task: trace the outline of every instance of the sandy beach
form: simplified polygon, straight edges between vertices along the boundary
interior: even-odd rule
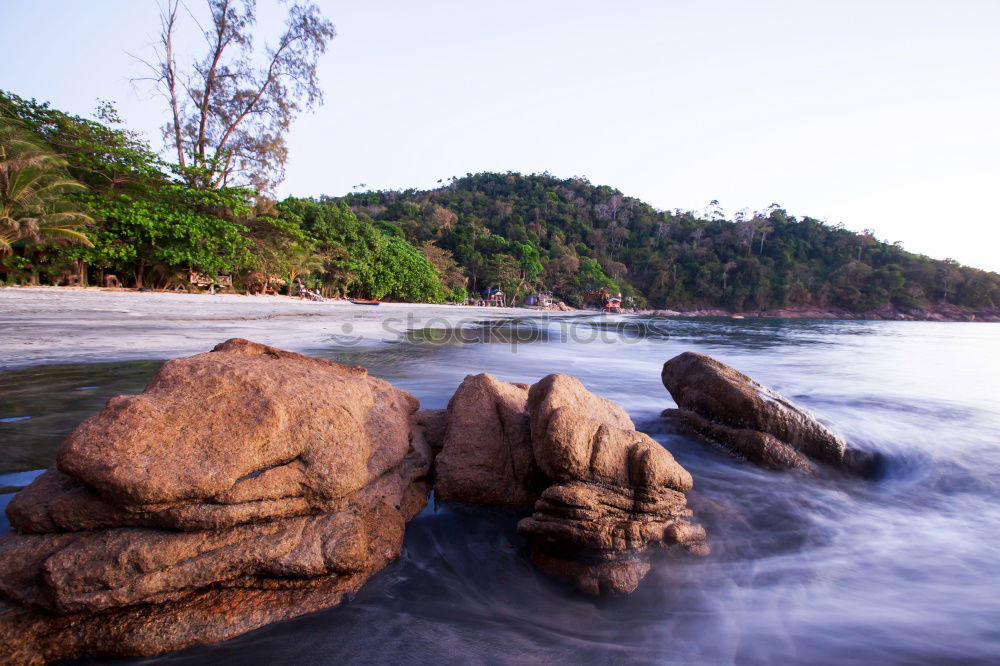
[[[43,287],[0,289],[0,370],[41,364],[99,362],[104,360],[163,359],[207,351],[220,342],[233,337],[241,337],[290,350],[305,351],[340,344],[370,344],[396,340],[408,330],[430,326],[456,326],[462,323],[519,316],[535,316],[539,313],[526,309],[396,303],[384,303],[378,306],[359,306],[346,301],[313,302],[285,296],[218,295]],[[548,313],[549,316],[586,316],[594,313]]]

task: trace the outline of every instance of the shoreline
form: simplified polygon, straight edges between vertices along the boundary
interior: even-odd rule
[[[526,315],[525,309],[414,303],[383,303],[378,306],[355,305],[346,300],[309,301],[287,296],[255,296],[236,294],[198,294],[95,288],[48,287],[4,287],[0,289],[0,328],[6,333],[0,337],[0,370],[42,365],[164,359],[208,351],[226,339],[240,337],[291,351],[306,352],[337,346],[364,346],[404,340],[408,331],[428,327],[453,326]],[[564,319],[595,316],[589,311],[547,313]]]
[[[902,307],[889,304],[876,309],[858,313],[838,308],[793,307],[756,311],[731,311],[720,308],[704,308],[677,310],[667,308],[657,309],[649,308],[619,313],[637,315],[694,318],[710,318],[725,317],[739,319],[812,319],[858,321],[923,321],[1000,323],[1000,307],[978,309],[944,303],[925,307]],[[237,297],[253,302],[290,303],[299,302],[317,305],[355,305],[348,299],[327,299],[321,302],[284,295],[257,295],[234,293],[193,293],[147,289],[38,285],[0,286],[0,312],[2,312],[2,294],[7,292],[141,294],[153,294],[186,297]],[[380,305],[455,309],[459,308],[474,312],[490,312],[510,315],[527,312],[601,314],[600,309],[544,309],[533,306],[496,307],[461,304],[442,304],[419,302],[393,302],[383,301]]]
[[[563,311],[417,303],[383,303],[377,307],[353,304],[346,300],[309,301],[287,296],[254,296],[238,294],[197,294],[120,289],[57,287],[1,287],[0,292],[0,327],[5,333],[0,339],[0,370],[43,365],[163,359],[208,351],[221,341],[237,336],[292,351],[307,352],[339,346],[366,346],[404,341],[411,332],[426,328],[458,328],[492,320],[540,317],[569,321],[602,316],[598,310]],[[1000,314],[986,313],[990,318],[954,309],[903,313],[898,311],[861,315],[832,311],[803,309],[741,314],[715,310],[647,310],[610,317],[650,316],[741,319],[773,318],[867,320],[958,321],[1000,321]]]
[[[811,319],[857,321],[921,321],[944,322],[972,322],[993,323],[1000,322],[1000,308],[978,310],[949,304],[939,304],[929,308],[902,308],[891,305],[874,310],[858,313],[835,308],[785,308],[772,310],[732,312],[726,310],[710,308],[693,310],[641,310],[636,313],[657,316],[699,318],[718,317],[740,319]]]

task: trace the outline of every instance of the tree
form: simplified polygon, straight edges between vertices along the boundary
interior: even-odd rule
[[[950,258],[945,258],[940,265],[940,273],[943,290],[942,297],[942,301],[948,302],[949,293],[956,282],[960,279],[961,275],[960,266],[958,262]]]
[[[764,246],[765,240],[768,234],[774,231],[774,225],[770,223],[770,219],[759,214],[754,219],[756,228],[760,235],[760,247],[759,254],[763,255]]]
[[[722,274],[721,274],[723,290],[723,294],[725,294],[727,286],[727,281],[728,273],[738,265],[735,261],[729,261],[724,264],[722,268]]]
[[[862,253],[865,248],[873,246],[877,242],[874,235],[874,230],[870,229],[865,229],[862,233],[857,235],[858,249],[857,261],[861,260]]]
[[[77,251],[80,257],[101,270],[130,271],[134,274],[134,286],[164,286],[177,272],[192,269],[212,274],[230,273],[249,268],[259,260],[253,253],[248,228],[244,223],[252,212],[244,190],[196,190],[177,183],[161,187],[147,196],[88,197],[93,211],[102,220],[93,234],[95,248]]]
[[[64,159],[66,173],[96,193],[111,194],[127,191],[144,191],[166,181],[166,166],[138,133],[115,125],[124,125],[113,103],[101,100],[96,111],[97,121],[66,113],[34,100],[27,100],[7,91],[0,91],[0,115]]]
[[[519,263],[515,257],[505,253],[501,253],[494,256],[490,262],[490,276],[492,281],[504,294],[505,301],[512,305],[521,282],[521,272]]]
[[[56,239],[91,246],[91,241],[78,228],[94,221],[81,211],[78,203],[66,199],[69,192],[85,189],[83,185],[65,176],[66,161],[30,139],[16,128],[0,119],[0,207],[0,254],[9,254],[14,244],[20,241],[37,241]]]
[[[437,270],[442,284],[449,293],[452,301],[464,301],[467,296],[466,292],[467,280],[461,268],[454,259],[452,253],[435,245],[432,241],[426,241],[420,247],[421,253]]]
[[[181,0],[169,0],[161,12],[161,35],[155,63],[145,62],[152,72],[151,79],[168,102],[170,117],[163,134],[176,153],[181,170],[189,184],[203,188],[247,185],[266,192],[283,179],[287,150],[284,137],[292,121],[303,108],[308,110],[323,102],[317,77],[317,62],[336,32],[315,4],[296,2],[288,8],[285,29],[276,43],[255,52],[252,29],[256,21],[256,0],[207,0],[211,22],[204,34],[208,48],[203,57],[187,69],[180,64],[174,46]]]

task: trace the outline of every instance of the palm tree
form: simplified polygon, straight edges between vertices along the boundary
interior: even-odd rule
[[[10,125],[0,123],[0,255],[9,254],[14,243],[25,240],[39,241],[51,239],[61,239],[93,247],[90,241],[78,228],[92,222],[91,218],[77,209],[65,196],[68,192],[85,188],[82,184],[65,176],[65,160],[32,141]]]
[[[315,245],[311,243],[294,243],[285,248],[285,268],[290,284],[294,283],[296,279],[314,272],[322,271],[325,263],[323,256],[316,252]]]

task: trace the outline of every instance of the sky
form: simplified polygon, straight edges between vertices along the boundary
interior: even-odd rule
[[[310,196],[344,194],[363,182],[367,189],[431,188],[443,179],[480,171],[548,172],[560,177],[581,175],[663,209],[703,210],[715,198],[729,215],[742,208],[761,210],[776,202],[795,215],[808,215],[857,230],[872,228],[879,240],[901,241],[908,250],[1000,272],[1000,0],[662,1],[510,0],[503,2],[443,1],[317,0],[339,31],[318,68],[326,105],[296,121],[288,137],[287,177],[277,193]],[[131,54],[149,57],[159,29],[156,0],[0,0],[0,87],[80,115],[92,115],[98,98],[116,100],[122,117],[160,148],[166,106],[144,83],[132,81],[144,71]],[[278,31],[283,11],[276,0],[257,0],[263,35]],[[180,47],[194,55],[202,46],[191,22]],[[196,15],[204,10],[202,0],[185,0]]]

